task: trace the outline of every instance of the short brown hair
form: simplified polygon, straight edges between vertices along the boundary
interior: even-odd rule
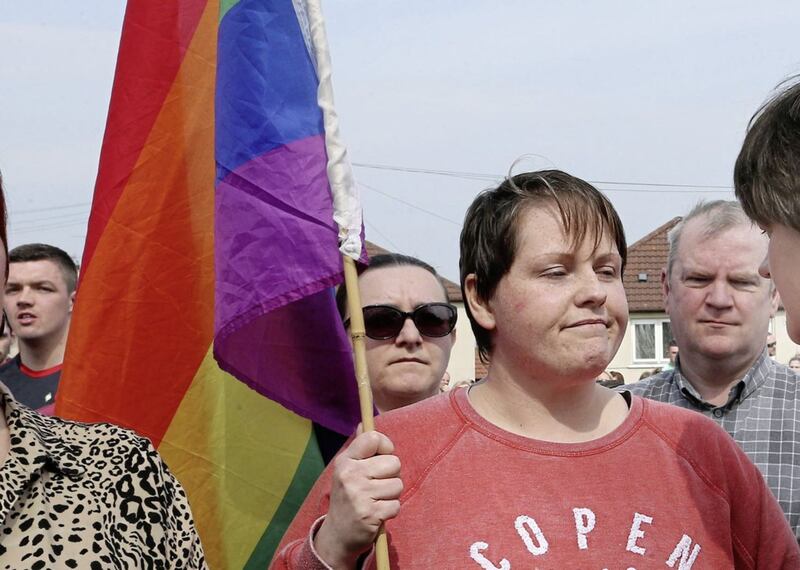
[[[800,231],[800,81],[795,77],[782,83],[783,91],[779,91],[760,108],[751,119],[743,145],[735,164],[734,173],[735,194],[748,216],[763,227],[777,223]]]
[[[589,183],[559,170],[545,170],[515,175],[502,182],[497,188],[484,191],[476,197],[467,212],[460,239],[460,282],[463,295],[466,300],[465,281],[468,275],[475,274],[477,295],[484,300],[491,299],[501,279],[510,269],[516,256],[519,218],[530,207],[541,204],[550,204],[556,207],[560,215],[566,235],[571,237],[573,247],[579,247],[584,237],[593,233],[596,248],[606,234],[611,236],[620,253],[624,270],[627,250],[623,227],[616,211],[608,199]],[[487,362],[491,351],[491,336],[489,331],[480,326],[472,315],[469,303],[464,303],[482,360]]]
[[[18,246],[11,250],[8,257],[10,263],[18,263],[44,260],[53,262],[59,269],[64,279],[68,293],[72,293],[76,289],[77,279],[77,266],[71,257],[64,251],[58,247],[47,244],[35,243],[31,243]]]

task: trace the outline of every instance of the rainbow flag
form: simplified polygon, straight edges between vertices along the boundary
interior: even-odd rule
[[[55,412],[80,421],[108,421],[134,429],[152,440],[187,491],[211,569],[265,568],[284,530],[323,466],[310,420],[347,435],[359,420],[351,353],[334,307],[332,287],[341,280],[342,265],[327,168],[325,125],[333,124],[317,102],[318,85],[328,72],[320,69],[314,20],[300,0],[234,1],[180,0],[176,2],[130,2],[127,8],[63,375]]]

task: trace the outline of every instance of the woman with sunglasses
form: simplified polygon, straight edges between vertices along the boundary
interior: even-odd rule
[[[361,271],[358,280],[365,322],[367,363],[375,407],[381,413],[415,403],[439,393],[439,387],[449,361],[450,353],[456,337],[455,327],[457,316],[456,308],[449,303],[447,292],[434,268],[428,264],[414,257],[398,254],[381,254],[373,257],[368,267]],[[349,325],[344,287],[337,294],[337,305],[346,329]]]
[[[4,385],[0,386],[0,568],[94,569],[135,568],[208,569],[185,492],[164,464],[151,442],[128,430],[109,424],[84,424],[42,415],[17,402]],[[8,276],[8,251],[6,239],[6,208],[0,175],[0,268],[4,283]],[[4,285],[0,290],[0,306],[4,295]]]
[[[435,269],[423,261],[411,256],[393,253],[373,255],[368,266],[360,270],[358,283],[362,301],[366,338],[366,357],[374,404],[379,413],[397,409],[423,400],[439,393],[456,336],[457,309],[449,303],[448,293]],[[345,436],[314,423],[315,435],[325,464],[329,463],[346,442]],[[338,289],[336,297],[337,307],[345,328],[349,329],[350,320],[347,307],[346,289],[342,286]]]
[[[468,210],[461,238],[460,282],[480,352],[492,362],[484,381],[378,417],[375,432],[358,435],[325,472],[293,522],[273,563],[273,568],[375,568],[370,542],[385,522],[393,569],[474,568],[507,570],[523,568],[761,568],[765,570],[800,568],[800,550],[782,512],[757,470],[726,432],[701,414],[609,390],[594,381],[615,355],[627,327],[627,305],[622,280],[627,246],[619,217],[606,197],[589,184],[558,170],[520,174],[479,195]]]

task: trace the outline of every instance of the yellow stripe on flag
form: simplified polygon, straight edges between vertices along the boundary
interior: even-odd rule
[[[210,348],[158,449],[187,492],[210,567],[215,569],[239,569],[243,567],[275,513],[293,478],[311,435],[311,424],[257,393],[218,368]]]

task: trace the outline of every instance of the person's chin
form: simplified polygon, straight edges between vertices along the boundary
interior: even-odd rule
[[[731,342],[721,342],[720,341],[704,343],[701,347],[701,353],[705,355],[707,358],[718,359],[727,359],[737,354],[741,354],[746,349]]]
[[[581,362],[586,363],[591,366],[607,365],[612,354],[612,346],[607,337],[597,337],[597,338],[584,342],[577,354],[572,357],[575,362]]]
[[[390,378],[386,379],[384,384],[388,391],[400,395],[411,395],[431,392],[438,388],[440,379],[434,380],[430,374],[421,375],[418,369],[416,374],[407,373],[403,374],[395,374]]]

